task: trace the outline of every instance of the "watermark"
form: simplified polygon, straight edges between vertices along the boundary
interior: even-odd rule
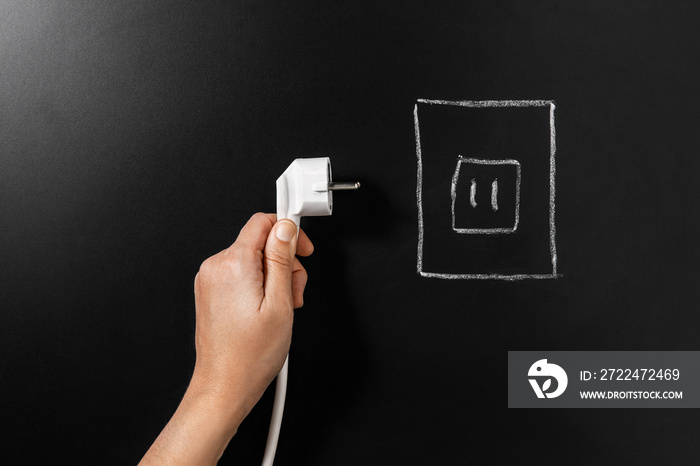
[[[528,372],[529,381],[538,398],[555,398],[561,395],[565,390],[568,384],[568,378],[566,372],[559,366],[555,364],[547,362],[547,359],[542,359],[533,364]],[[552,381],[555,381],[554,387],[552,387]],[[550,393],[550,388],[553,388]],[[542,381],[541,385],[539,380]]]
[[[508,355],[508,408],[700,408],[700,351],[681,351],[677,352],[659,351],[554,351],[550,352],[510,351]]]

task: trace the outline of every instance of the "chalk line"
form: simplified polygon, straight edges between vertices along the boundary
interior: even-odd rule
[[[472,101],[456,101],[444,100],[418,99],[417,102],[432,105],[447,105],[478,108],[493,107],[542,107],[552,105],[554,101],[548,100],[494,100]]]
[[[556,168],[555,164],[556,142],[555,117],[554,115],[555,107],[553,100],[550,104],[550,250],[553,270],[553,274],[557,274],[557,262],[558,262],[555,237],[556,232],[555,223],[555,182]]]
[[[451,185],[451,217],[452,227],[453,231],[456,227],[455,225],[456,219],[455,213],[456,195],[456,188],[458,181],[460,171],[461,161],[461,156],[459,156],[455,171],[452,178]]]
[[[553,274],[458,274],[442,273],[420,272],[420,275],[427,278],[454,279],[477,279],[486,280],[490,279],[497,280],[515,281],[527,279],[555,279],[561,277],[561,275]]]
[[[417,171],[417,187],[416,191],[418,211],[418,224],[419,232],[418,245],[417,268],[418,273],[422,273],[423,259],[424,226],[423,221],[422,196],[422,177],[423,173],[422,168],[422,160],[418,114],[418,107],[416,103],[414,107],[414,120],[416,143],[416,151],[418,168]],[[454,199],[453,201],[453,211],[454,209]]]
[[[491,203],[492,209],[495,213],[498,209],[498,204],[497,200],[498,194],[498,179],[496,178],[492,183],[491,199]]]

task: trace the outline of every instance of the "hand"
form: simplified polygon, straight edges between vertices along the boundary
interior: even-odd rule
[[[242,421],[260,398],[283,364],[290,347],[294,309],[302,306],[307,274],[295,255],[308,256],[313,252],[313,245],[305,234],[290,220],[275,221],[276,215],[257,213],[249,220],[232,246],[204,261],[195,279],[196,331],[195,340],[197,355],[194,373],[189,387],[175,414],[142,460],[141,464],[215,464]]]
[[[250,410],[280,370],[289,351],[292,333],[293,309],[303,306],[303,294],[307,279],[306,271],[294,255],[309,256],[313,251],[313,245],[302,230],[297,242],[297,226],[291,220],[282,220],[275,225],[276,215],[259,213],[253,216],[243,228],[233,246],[205,260],[195,278],[196,329],[197,360],[193,379],[206,384],[226,398],[231,393],[245,393]]]

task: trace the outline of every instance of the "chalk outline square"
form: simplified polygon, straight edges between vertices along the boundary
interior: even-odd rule
[[[557,273],[557,254],[555,236],[555,177],[556,173],[555,156],[556,152],[555,105],[554,100],[495,100],[473,101],[457,101],[422,99],[418,99],[414,107],[414,121],[416,144],[417,168],[417,188],[418,226],[419,230],[417,264],[417,271],[422,277],[448,279],[489,279],[513,281],[527,279],[549,279],[558,278],[562,275]],[[550,228],[550,249],[552,268],[552,274],[462,274],[427,272],[423,270],[423,251],[424,229],[422,199],[422,172],[423,168],[418,113],[418,103],[433,105],[443,105],[475,108],[496,107],[550,107],[550,194],[549,218]]]
[[[517,229],[519,222],[520,189],[521,179],[521,165],[517,160],[511,159],[502,159],[494,160],[484,159],[466,158],[460,155],[457,164],[453,177],[451,187],[451,199],[452,227],[453,231],[462,234],[505,234],[514,233]],[[516,167],[516,188],[515,213],[514,226],[510,228],[456,228],[456,215],[455,211],[456,197],[456,188],[460,172],[460,168],[463,163],[479,165],[512,165]]]

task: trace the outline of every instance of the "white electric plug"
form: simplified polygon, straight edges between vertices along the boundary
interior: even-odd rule
[[[301,216],[328,216],[332,214],[333,207],[332,192],[336,190],[354,190],[360,187],[360,182],[346,183],[333,182],[331,168],[330,159],[326,157],[319,158],[296,159],[277,180],[277,220],[289,218],[299,227]],[[281,425],[286,393],[289,356],[284,364],[277,377],[275,396],[271,421],[262,466],[273,466]]]
[[[333,183],[331,166],[329,157],[322,157],[318,158],[301,158],[294,160],[287,169],[277,180],[277,219],[290,218],[298,226],[302,216],[327,216],[332,214],[333,206],[332,192],[336,190],[351,190],[359,188],[360,183]]]

